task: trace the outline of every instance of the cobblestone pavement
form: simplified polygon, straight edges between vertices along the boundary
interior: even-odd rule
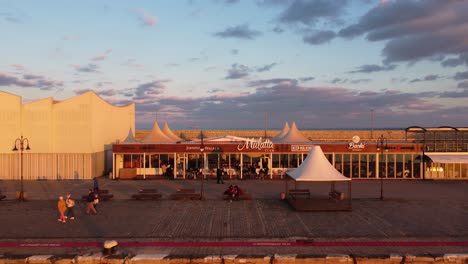
[[[384,186],[384,201],[380,201],[380,181],[353,181],[353,212],[296,212],[284,201],[280,200],[280,192],[284,191],[285,185],[283,181],[237,180],[227,180],[224,185],[208,180],[203,183],[207,199],[203,201],[173,201],[166,198],[178,188],[193,188],[199,191],[201,182],[194,180],[161,180],[117,181],[100,178],[100,189],[107,189],[115,196],[111,201],[101,202],[98,207],[98,216],[85,215],[86,203],[79,201],[75,210],[78,219],[64,223],[57,222],[58,216],[56,205],[57,196],[71,193],[76,199],[85,194],[93,181],[76,180],[64,181],[24,181],[24,188],[30,200],[24,202],[14,201],[15,190],[20,186],[18,181],[0,181],[0,191],[8,197],[0,203],[0,254],[21,254],[25,253],[44,254],[74,254],[100,249],[92,246],[60,247],[20,247],[17,243],[32,243],[101,242],[112,238],[120,242],[194,242],[190,244],[121,247],[122,251],[137,253],[145,252],[182,255],[231,254],[257,255],[262,254],[347,254],[360,255],[399,254],[438,255],[448,253],[468,253],[468,181],[385,181]],[[228,202],[222,200],[221,195],[228,184],[238,185],[254,195],[254,200]],[[154,201],[131,201],[130,196],[141,188],[157,188],[164,198]],[[319,184],[307,187],[318,193],[327,193],[328,185]],[[291,246],[286,243],[282,247],[280,242],[292,242],[309,240],[309,244]],[[210,246],[200,246],[197,242],[218,242]],[[261,246],[253,242],[272,242],[278,244]],[[225,242],[239,242],[239,246],[223,246]],[[331,242],[328,246],[323,244],[315,245],[311,242]],[[412,246],[402,242],[418,242]],[[351,242],[348,246],[337,242]]]

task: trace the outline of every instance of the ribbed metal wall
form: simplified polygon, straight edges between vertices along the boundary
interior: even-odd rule
[[[54,179],[91,179],[94,177],[103,175],[106,170],[104,167],[104,152],[92,153],[87,154],[83,153],[29,153],[25,152],[23,155],[23,180]],[[21,153],[15,153],[13,154],[0,154],[0,179],[4,180],[11,179],[17,180],[21,178]]]

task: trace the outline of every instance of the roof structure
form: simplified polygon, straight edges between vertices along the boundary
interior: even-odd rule
[[[159,126],[157,122],[155,122],[153,126],[153,128],[150,132],[141,142],[144,143],[174,143],[175,141],[163,133]]]
[[[274,143],[310,143],[310,140],[303,135],[298,129],[295,122],[293,122],[293,123],[287,134],[280,139],[275,141]]]
[[[286,174],[296,181],[322,181],[320,182],[329,181],[350,181],[351,179],[344,176],[338,171],[334,168],[332,164],[328,161],[323,152],[320,146],[312,146],[312,147],[307,157],[299,167],[295,170],[286,172]]]
[[[180,141],[182,141],[182,139],[173,133],[169,127],[167,122],[165,122],[164,125],[162,132],[171,139],[177,142]]]
[[[123,143],[136,143],[136,141],[133,133],[132,128],[129,128],[129,131],[127,136],[124,140]]]
[[[271,141],[276,142],[274,141],[279,141],[287,134],[290,129],[288,122],[285,122],[285,124],[282,130],[282,131],[279,132],[276,136],[271,139]]]

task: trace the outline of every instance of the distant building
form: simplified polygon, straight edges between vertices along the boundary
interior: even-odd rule
[[[0,128],[2,136],[0,138],[0,179],[18,179],[20,175],[20,151],[12,151],[16,139],[22,136],[28,139],[31,150],[23,151],[23,176],[25,180],[48,179],[88,179],[108,173],[112,170],[112,164],[111,143],[127,138],[129,130],[135,131],[135,108],[134,103],[123,106],[114,106],[108,103],[91,91],[63,101],[56,101],[51,97],[24,104],[19,96],[0,91]]]

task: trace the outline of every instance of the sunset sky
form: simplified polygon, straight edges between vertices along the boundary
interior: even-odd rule
[[[299,129],[342,128],[370,128],[373,110],[375,128],[422,126],[430,127],[443,126],[468,127],[468,1],[456,0],[387,1],[379,0],[152,0],[128,1],[112,0],[48,1],[0,0],[0,90],[21,96],[24,103],[48,97],[63,101],[91,89],[111,104],[122,105],[135,101],[137,129],[149,129],[157,118],[161,126],[166,120],[172,129],[199,129],[266,128],[282,128],[285,121],[295,121]]]

